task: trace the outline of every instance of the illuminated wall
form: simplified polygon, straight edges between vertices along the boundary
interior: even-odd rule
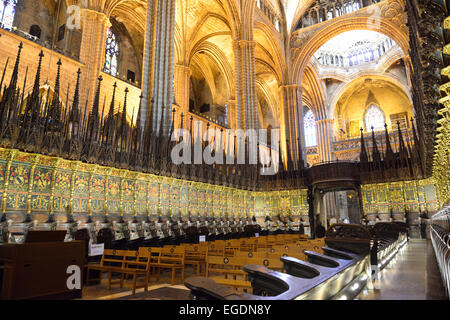
[[[76,219],[86,220],[89,214],[95,220],[100,220],[106,214],[113,219],[123,216],[126,220],[135,217],[142,218],[148,215],[152,217],[173,215],[209,217],[246,217],[256,216],[260,224],[266,216],[288,215],[308,221],[307,189],[297,190],[254,192],[196,182],[187,181],[72,161],[40,155],[0,148],[0,191],[2,195],[2,212],[8,213],[8,219],[18,222],[22,221],[26,214],[31,214],[33,220],[46,221],[48,212],[54,213],[57,220],[65,221],[66,208],[70,205]],[[424,211],[435,212],[440,208],[439,191],[432,178],[427,180],[363,185],[362,190],[364,213],[368,215],[395,213],[404,214],[404,209],[414,212]]]
[[[95,220],[102,219],[105,213],[114,220],[123,215],[123,218],[144,217],[148,214],[152,217],[173,215],[211,217],[226,216],[231,217],[256,216],[261,223],[266,215],[290,214],[296,216],[307,215],[308,211],[306,190],[271,192],[253,192],[195,182],[193,182],[89,164],[34,154],[24,153],[17,150],[0,149],[0,191],[3,195],[2,200],[2,212],[7,212],[8,218],[18,222],[22,221],[27,213],[32,215],[33,220],[46,221],[48,212],[54,213],[57,220],[65,221],[66,209],[70,204],[75,218],[85,220],[89,214]]]
[[[426,180],[397,182],[366,185],[362,185],[362,193],[364,212],[368,216],[376,214],[404,214],[405,210],[412,212],[423,212],[427,211],[431,213],[439,210],[440,208],[438,189],[435,185],[434,180],[430,178]]]

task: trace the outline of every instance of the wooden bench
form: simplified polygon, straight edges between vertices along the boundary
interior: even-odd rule
[[[150,261],[147,253],[143,252],[141,256],[137,251],[113,250],[105,249],[100,264],[92,265],[87,265],[87,282],[88,286],[91,281],[101,281],[102,272],[108,272],[108,290],[111,290],[111,284],[120,283],[120,287],[123,288],[123,286],[125,275],[133,275],[133,294],[135,294],[136,288],[143,288],[148,292],[149,272],[149,267]],[[145,280],[144,285],[138,287],[136,283],[138,275],[145,275]],[[90,270],[95,270],[100,271],[99,278],[90,278]],[[112,277],[113,273],[119,273],[121,276],[119,281],[115,282],[112,281]]]
[[[264,258],[257,257],[249,258],[246,262],[245,264],[250,264],[262,266],[272,270],[277,271],[283,272],[284,270],[283,264],[281,260],[280,259],[282,255],[283,254],[268,254],[268,257],[262,257]]]
[[[222,240],[217,240],[213,242],[208,244],[208,255],[214,256],[212,255],[219,256],[223,256],[225,251],[225,242]]]
[[[174,285],[175,281],[176,271],[179,270],[181,271],[181,280],[184,281],[185,253],[185,248],[181,247],[172,248],[174,247],[169,247],[167,248],[151,248],[151,252],[152,254],[151,258],[150,267],[157,269],[157,281],[159,281],[161,269],[170,269],[172,274],[171,279],[171,284]]]
[[[190,265],[193,267],[194,271],[196,270],[197,275],[201,275],[202,266],[205,266],[205,273],[206,271],[206,259],[208,252],[208,248],[207,246],[199,245],[187,245],[189,246],[185,246],[185,257],[184,264],[186,265]]]
[[[242,268],[246,263],[247,265],[246,259],[238,257],[229,257],[207,256],[207,267],[206,276],[212,279],[218,283],[238,290],[242,290],[247,292],[251,292],[252,288],[251,283],[247,279],[247,274]],[[233,278],[228,278],[231,276]]]

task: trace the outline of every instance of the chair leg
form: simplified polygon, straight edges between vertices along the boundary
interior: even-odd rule
[[[129,278],[126,276],[128,275],[126,275],[122,273],[121,275],[120,284],[120,288],[123,288],[123,285],[125,277]]]
[[[148,271],[145,275],[145,285],[144,289],[145,287],[145,292],[148,292],[149,274]]]
[[[90,270],[91,269],[87,268],[86,281],[86,285],[89,286],[90,281],[89,280],[90,274]]]
[[[107,287],[109,291],[111,288],[112,273],[113,272],[108,272],[108,287]]]
[[[183,267],[179,270],[181,270],[181,278],[183,284],[184,282],[184,267]]]
[[[133,293],[131,294],[135,295],[136,289],[136,278],[137,276],[135,272],[133,275]]]
[[[172,268],[172,279],[171,284],[174,285],[175,279],[175,275],[176,269],[174,268]]]

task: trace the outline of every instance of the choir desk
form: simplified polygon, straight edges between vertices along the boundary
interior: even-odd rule
[[[77,276],[75,272],[67,273],[70,266],[78,266],[80,271],[79,274],[82,280],[83,276],[85,250],[84,241],[74,241],[72,242],[47,242],[16,244],[6,244],[0,245],[0,271],[3,271],[0,280],[1,285],[0,300],[7,300],[36,299],[68,299],[81,298],[81,289],[69,289],[67,282],[76,283],[70,279],[71,275]]]

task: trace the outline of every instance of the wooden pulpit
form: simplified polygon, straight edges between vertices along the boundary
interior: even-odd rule
[[[80,271],[80,277],[83,278],[85,251],[84,241],[74,241],[72,242],[42,242],[18,244],[6,244],[0,245],[0,263],[3,270],[0,296],[0,300],[42,299],[68,299],[81,298],[81,289],[71,289],[68,285],[69,277],[74,274],[77,276],[75,272],[67,272],[76,268],[72,266],[78,266]]]

